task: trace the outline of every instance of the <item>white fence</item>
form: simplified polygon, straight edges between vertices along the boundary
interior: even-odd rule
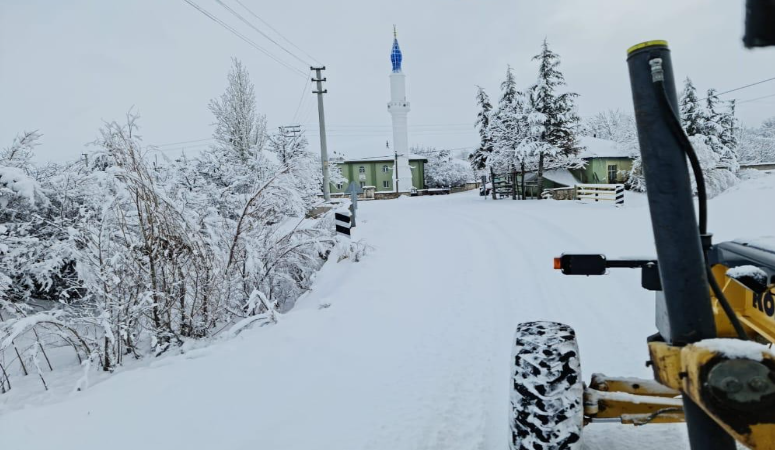
[[[576,186],[576,199],[582,201],[590,202],[609,201],[617,205],[624,204],[624,185],[618,184],[581,184]]]

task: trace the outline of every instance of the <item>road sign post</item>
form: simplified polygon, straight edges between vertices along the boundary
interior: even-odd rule
[[[346,194],[350,194],[351,200],[351,204],[350,208],[351,214],[351,226],[354,227],[356,226],[356,212],[357,208],[358,194],[362,194],[363,190],[361,186],[351,181],[345,191]]]

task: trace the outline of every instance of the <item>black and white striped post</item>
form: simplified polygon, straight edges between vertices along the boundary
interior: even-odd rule
[[[624,185],[617,185],[615,191],[615,204],[618,205],[623,205],[624,203]]]
[[[349,211],[343,210],[345,211],[340,210],[340,211],[335,212],[335,226],[337,234],[341,234],[351,238],[351,216]]]

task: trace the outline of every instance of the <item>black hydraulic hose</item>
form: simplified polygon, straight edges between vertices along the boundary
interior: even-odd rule
[[[657,90],[657,98],[663,111],[663,116],[667,117],[668,124],[673,134],[688,157],[696,182],[699,207],[699,230],[701,235],[707,234],[707,196],[705,182],[703,172],[696,153],[681,125],[677,114],[672,107],[668,99],[664,84],[664,81],[655,81],[654,85]]]
[[[663,113],[673,134],[688,157],[696,181],[699,207],[699,231],[701,236],[707,235],[707,196],[703,172],[696,153],[681,125],[679,117],[669,101],[663,80],[654,80],[654,86],[657,91],[656,96]],[[748,337],[734,310],[718,284],[713,274],[707,258],[707,249],[704,249],[706,270],[709,283],[715,296],[735,330],[741,340],[747,340]]]
[[[732,324],[738,336],[742,340],[748,340],[747,334],[735,312],[729,303],[724,294],[711,270],[710,266],[706,264],[708,278],[711,288],[728,318]]]

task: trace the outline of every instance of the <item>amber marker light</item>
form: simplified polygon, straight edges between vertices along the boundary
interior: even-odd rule
[[[555,257],[553,260],[554,269],[556,270],[560,270],[562,267],[561,261],[561,257]]]

